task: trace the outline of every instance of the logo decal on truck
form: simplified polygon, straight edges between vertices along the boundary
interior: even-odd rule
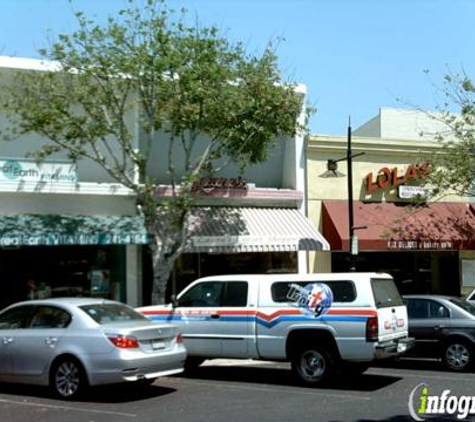
[[[286,298],[292,303],[292,305],[303,309],[307,313],[313,314],[316,317],[326,314],[331,307],[333,302],[333,293],[329,286],[323,283],[312,283],[303,287],[298,284],[292,283]]]

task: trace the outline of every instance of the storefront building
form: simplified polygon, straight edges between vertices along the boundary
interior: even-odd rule
[[[2,290],[0,307],[24,299],[66,296],[94,296],[134,302],[138,301],[139,290],[137,284],[141,272],[140,261],[140,245],[147,243],[147,236],[140,218],[133,214],[135,210],[134,198],[129,191],[116,185],[77,181],[77,171],[67,162],[50,162],[40,165],[30,160],[9,157],[0,161],[0,277]],[[50,166],[54,168],[56,178],[47,180]],[[73,181],[59,180],[65,174],[74,175]]]
[[[352,176],[355,241],[350,245],[347,160],[338,161],[337,177],[321,177],[326,174],[328,160],[336,160],[347,156],[348,136],[311,136],[308,143],[308,200],[309,216],[330,244],[331,252],[310,253],[310,270],[316,271],[347,271],[354,262],[357,271],[385,271],[393,275],[402,293],[436,293],[456,295],[464,294],[475,287],[475,208],[469,198],[451,195],[430,199],[431,190],[420,184],[430,170],[430,159],[440,150],[440,146],[434,139],[435,133],[441,130],[440,124],[421,112],[383,108],[374,119],[352,132],[351,142],[352,156]]]
[[[152,279],[150,258],[146,246],[148,239],[137,209],[133,192],[116,183],[98,166],[86,159],[71,164],[64,153],[53,156],[41,164],[26,158],[29,151],[38,149],[47,141],[39,135],[32,134],[7,143],[0,143],[0,279],[2,283],[2,306],[20,300],[35,297],[90,295],[120,300],[135,306],[149,303]],[[328,249],[328,243],[305,216],[305,152],[303,135],[278,140],[267,162],[248,168],[242,176],[236,167],[229,166],[216,178],[199,180],[196,187],[197,203],[187,232],[192,240],[184,255],[177,262],[173,276],[176,286],[180,288],[199,276],[221,273],[282,272],[308,272],[307,251]],[[0,76],[10,75],[17,70],[46,70],[48,65],[41,61],[0,56]],[[152,151],[150,172],[166,195],[168,178],[163,160],[167,155],[158,149]],[[9,123],[0,113],[0,127],[7,128]],[[138,149],[143,144],[138,129],[135,141]],[[131,127],[139,127],[130,119]]]

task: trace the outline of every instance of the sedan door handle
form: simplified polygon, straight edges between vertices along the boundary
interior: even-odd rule
[[[47,337],[45,340],[46,345],[51,346],[51,347],[55,346],[58,340],[58,338],[52,337]]]
[[[218,314],[211,314],[211,318],[214,319],[219,319],[220,317],[220,315]]]
[[[11,337],[4,337],[2,341],[3,341],[3,344],[8,345],[6,344],[11,344],[13,342],[13,338]]]
[[[436,325],[435,327],[434,325],[434,330],[440,330],[445,328],[445,326],[443,325]]]

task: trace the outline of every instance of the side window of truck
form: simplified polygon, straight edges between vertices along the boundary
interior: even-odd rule
[[[227,282],[221,306],[232,307],[242,307],[247,306],[248,298],[248,283],[239,281],[240,282]]]
[[[188,291],[179,299],[178,304],[179,307],[216,307],[220,306],[221,296],[224,284],[223,282],[215,281],[211,282],[205,282],[197,284]]]
[[[317,283],[322,283],[328,285],[332,291],[334,302],[353,302],[356,298],[356,289],[353,282],[349,280],[333,280],[331,281],[317,281],[295,282],[276,282],[272,284],[271,291],[273,301],[278,303],[289,302],[289,293],[291,290],[291,285],[294,284],[304,287],[309,284]]]
[[[247,305],[248,291],[248,283],[239,281],[235,282],[229,282],[211,281],[197,284],[188,291],[179,299],[178,304],[179,307],[241,307]]]

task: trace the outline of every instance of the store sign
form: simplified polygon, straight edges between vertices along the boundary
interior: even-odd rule
[[[392,189],[404,184],[411,180],[418,179],[425,179],[432,169],[429,163],[420,163],[418,164],[412,164],[403,172],[397,168],[390,169],[386,167],[380,169],[376,175],[371,172],[366,177],[366,188],[367,192],[374,192],[380,189],[385,189],[387,188]]]
[[[196,247],[220,247],[242,245],[250,246],[259,245],[279,245],[298,244],[298,239],[294,236],[284,236],[264,235],[260,236],[250,235],[225,235],[221,236],[192,236],[192,244]]]
[[[36,183],[40,182],[53,183],[77,183],[78,179],[76,164],[62,163],[48,162],[38,163],[34,161],[10,159],[0,159],[0,182],[31,182]]]
[[[408,186],[402,185],[398,187],[398,197],[402,199],[411,199],[422,198],[426,199],[431,197],[434,193],[434,189],[417,186]]]
[[[449,241],[434,241],[428,240],[424,241],[412,240],[400,240],[396,241],[391,239],[387,244],[388,249],[393,250],[450,250],[454,249],[453,242]]]
[[[28,235],[29,234],[9,235],[0,236],[0,247],[36,246],[53,246],[76,245],[108,245],[147,244],[147,239],[145,235],[135,234],[114,235],[102,233],[89,235],[81,234],[70,234],[72,235],[60,234]]]
[[[246,181],[243,177],[234,178],[230,178],[218,177],[216,178],[201,178],[194,182],[191,188],[192,192],[199,192],[209,193],[215,189],[234,189],[247,190],[248,186]]]

